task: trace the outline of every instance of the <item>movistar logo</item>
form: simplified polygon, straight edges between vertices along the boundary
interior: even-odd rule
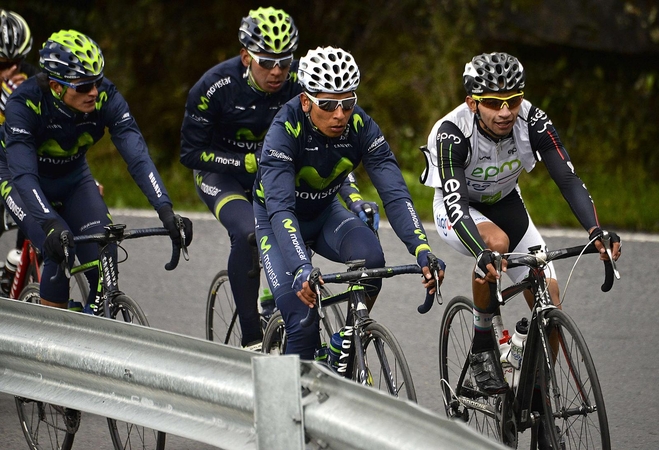
[[[237,131],[236,136],[236,140],[257,141],[262,141],[264,138],[267,130],[263,131],[263,133],[259,136],[254,135],[252,131],[246,128],[242,128]]]
[[[104,102],[108,101],[108,97],[107,92],[104,91],[99,93],[95,106],[96,110],[100,110],[102,107]]]
[[[288,218],[286,220],[285,218],[282,222],[284,226],[289,233],[294,233],[297,231],[295,227],[292,226],[292,219]]]
[[[290,122],[286,121],[285,126],[287,132],[292,135],[296,138],[298,137],[301,131],[301,123],[297,122],[296,128],[293,128],[292,124]]]
[[[200,99],[201,103],[196,107],[201,111],[205,111],[209,108],[208,103],[209,103],[209,99],[204,96],[203,95]]]
[[[205,162],[210,162],[210,161],[214,160],[215,156],[214,153],[209,153],[203,152],[200,157],[201,160]]]
[[[353,123],[353,127],[357,133],[359,131],[358,127],[360,126],[362,127],[365,125],[364,124],[363,120],[359,114],[353,114],[352,119]]]
[[[413,231],[418,236],[421,241],[427,241],[426,235],[424,234],[422,230],[417,229]]]
[[[32,109],[37,115],[41,115],[41,102],[38,103],[38,105],[34,105],[34,103],[29,99],[26,100],[26,105]]]
[[[264,191],[262,183],[259,183],[259,184],[256,190],[256,194],[258,198],[264,199],[265,197],[264,195]]]
[[[199,174],[198,173],[195,177],[196,184],[197,186],[201,186],[203,180],[203,176]]]
[[[260,247],[264,254],[268,252],[271,247],[271,245],[267,243],[267,236],[263,236],[260,241]]]
[[[0,195],[4,198],[6,199],[9,193],[11,192],[12,188],[8,183],[8,181],[5,181],[0,184]]]
[[[343,156],[337,163],[328,177],[324,178],[320,176],[316,168],[309,166],[303,167],[296,176],[296,186],[300,186],[300,180],[304,180],[307,184],[317,190],[325,189],[328,186],[339,176],[344,173],[349,174],[353,169],[353,163],[347,158]]]
[[[69,150],[64,150],[56,140],[52,139],[47,140],[42,143],[37,152],[39,156],[47,155],[57,157],[68,157],[79,153],[79,150],[90,146],[95,142],[89,133],[85,132],[79,136],[75,145]]]

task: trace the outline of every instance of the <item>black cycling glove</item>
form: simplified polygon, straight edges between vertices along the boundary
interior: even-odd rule
[[[193,237],[193,229],[192,222],[186,217],[182,217],[174,213],[171,205],[163,205],[158,210],[158,215],[163,224],[163,227],[169,231],[169,236],[174,244],[180,247],[181,241],[180,239],[179,222],[182,221],[183,227],[183,231],[185,235],[185,247],[189,246]]]
[[[46,235],[43,247],[44,254],[58,264],[65,260],[65,255],[63,245],[63,240],[65,240],[68,247],[72,249],[74,245],[73,235],[61,221],[57,219],[49,219],[42,227]]]

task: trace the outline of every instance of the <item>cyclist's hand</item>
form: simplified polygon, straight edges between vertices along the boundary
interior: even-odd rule
[[[71,232],[64,223],[57,219],[49,219],[42,227],[46,235],[43,248],[45,256],[59,264],[65,260],[66,255],[63,247],[62,238],[65,238],[67,243],[68,248],[73,249],[74,245],[74,240]]]
[[[293,290],[301,301],[306,305],[310,307],[314,306],[316,302],[316,294],[312,289],[309,283],[309,277],[313,269],[312,264],[305,264],[296,271],[292,286]]]
[[[495,260],[494,251],[487,249],[485,249],[478,255],[474,271],[476,283],[483,284],[487,282],[493,283],[500,277],[496,270],[493,263]],[[503,258],[501,268],[502,272],[506,271],[507,262],[505,258]]]
[[[427,250],[423,250],[417,256],[417,263],[422,269],[423,274],[422,278],[422,282],[429,294],[434,294],[436,290],[436,282],[431,269],[432,264],[436,261],[438,270],[437,275],[437,279],[440,286],[443,282],[446,265],[443,261]]]
[[[158,210],[159,217],[163,224],[163,227],[167,229],[170,237],[175,246],[181,247],[181,234],[178,225],[181,220],[184,228],[181,230],[185,233],[185,247],[189,246],[192,240],[193,234],[193,229],[192,222],[188,218],[179,216],[173,212],[171,205],[163,205]]]
[[[244,163],[246,172],[251,174],[256,173],[258,166],[258,159],[256,154],[254,153],[249,153],[245,155],[245,161]]]
[[[357,200],[349,204],[349,209],[355,214],[370,227],[375,231],[377,231],[379,227],[379,221],[380,219],[378,203],[362,200]]]
[[[609,259],[606,249],[602,240],[602,236],[608,233],[611,244],[610,248],[613,259],[617,261],[621,254],[621,240],[618,234],[612,231],[603,230],[598,227],[595,227],[590,231],[589,240],[596,239],[594,243],[600,254],[600,259],[605,261]]]

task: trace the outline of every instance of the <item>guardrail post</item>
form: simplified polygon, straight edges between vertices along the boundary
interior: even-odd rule
[[[304,424],[301,400],[300,363],[298,355],[286,355],[252,358],[252,363],[254,383],[254,416],[257,439],[257,449],[264,449],[282,448],[294,450],[299,449],[304,449]]]

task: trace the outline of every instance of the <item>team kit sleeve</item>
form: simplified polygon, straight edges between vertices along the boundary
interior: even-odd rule
[[[28,100],[33,104],[39,104],[41,100],[36,98],[28,99],[22,97],[17,93],[10,96],[6,106],[6,121],[4,125],[5,134],[4,139],[5,148],[4,149],[13,184],[25,204],[28,211],[41,226],[49,220],[56,218],[56,214],[49,205],[45,195],[42,190],[39,182],[36,134],[41,126],[38,114],[28,106]]]
[[[172,205],[164,184],[148,152],[147,145],[135,120],[131,114],[127,103],[113,85],[108,90],[108,100],[102,107],[104,115],[112,141],[127,164],[128,170],[134,180],[146,197],[151,205],[157,210],[164,205]]]
[[[205,77],[200,80],[190,91],[186,103],[181,130],[181,147],[180,162],[188,168],[218,173],[255,173],[257,166],[255,156],[247,154],[211,149],[213,134],[222,117],[222,104],[226,102],[225,97],[232,91],[228,88],[215,90],[212,95],[207,93],[211,89]]]
[[[294,274],[301,266],[312,263],[306,250],[295,209],[296,204],[295,193],[295,160],[297,141],[287,130],[279,112],[265,137],[259,170],[260,176],[260,183],[257,187],[264,199],[265,205],[274,234],[289,271]]]
[[[422,252],[431,250],[424,227],[416,212],[408,189],[396,160],[378,125],[369,116],[364,122],[364,128],[358,131],[360,136],[359,143],[363,151],[363,164],[383,203],[388,219],[397,235],[406,246],[410,254],[416,257]]]
[[[469,154],[469,145],[467,139],[459,128],[451,122],[447,121],[440,125],[435,138],[436,142],[438,168],[443,194],[443,202],[452,228],[461,242],[475,258],[487,247],[480,234],[469,212],[469,196],[464,167]]]
[[[568,153],[564,147],[551,121],[542,110],[532,107],[529,117],[534,118],[529,123],[529,135],[532,148],[536,150],[539,159],[543,161],[550,175],[554,181],[576,217],[584,228],[588,230],[599,225],[595,207],[592,199],[584,183],[576,173]]]

